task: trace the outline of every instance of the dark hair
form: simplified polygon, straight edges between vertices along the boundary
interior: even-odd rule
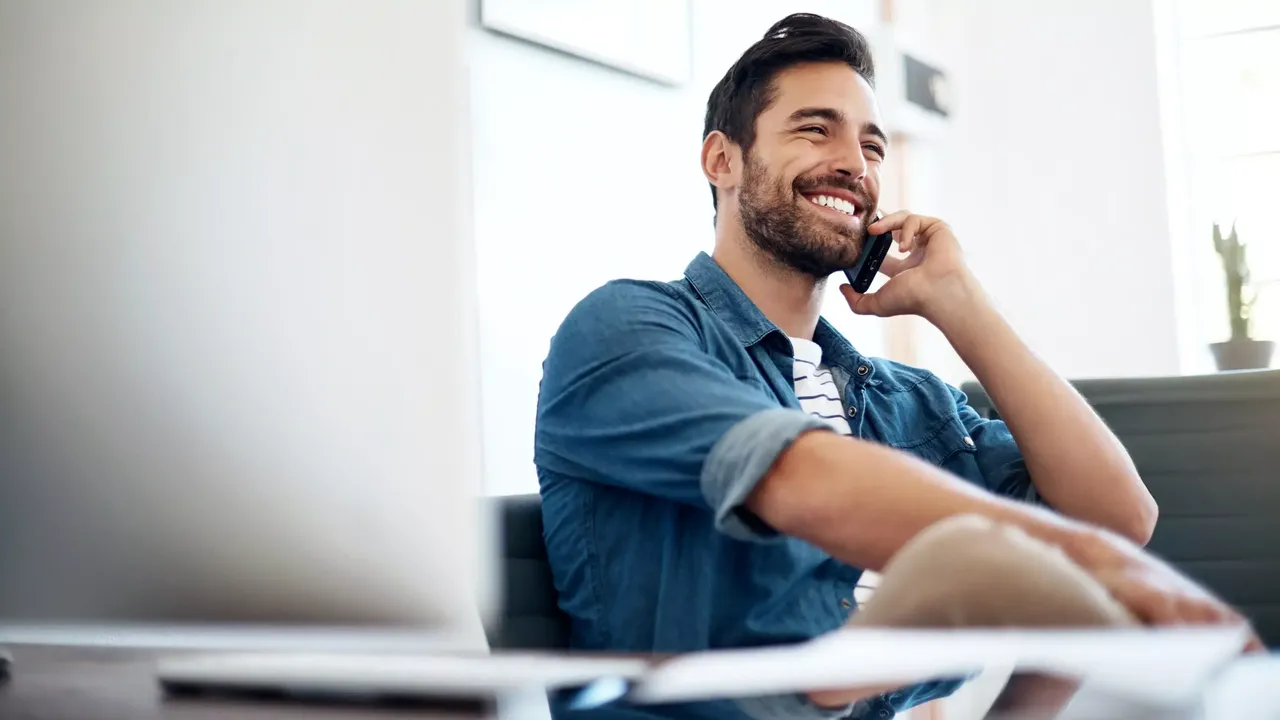
[[[863,35],[846,24],[814,14],[798,13],[787,16],[776,23],[733,64],[712,91],[707,102],[703,138],[718,130],[747,152],[755,141],[755,120],[773,103],[775,88],[773,81],[778,72],[799,64],[814,62],[844,62],[874,87],[874,65],[869,44]],[[719,209],[716,188],[712,185],[713,208]]]

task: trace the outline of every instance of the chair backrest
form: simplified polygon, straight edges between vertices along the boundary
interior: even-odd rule
[[[1149,548],[1250,615],[1264,641],[1271,646],[1280,645],[1280,371],[1258,371],[1201,376],[1076,381],[1075,385],[1124,444],[1160,508],[1160,518]],[[999,416],[985,392],[975,383],[963,387],[976,411],[989,417]]]
[[[530,649],[551,650],[569,648],[569,618],[560,609],[544,541],[540,500],[537,494],[493,498],[500,517],[503,579],[502,601],[498,627],[491,629],[489,643],[495,649]]]

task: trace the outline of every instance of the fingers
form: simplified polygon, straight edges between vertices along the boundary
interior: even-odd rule
[[[880,316],[882,311],[876,293],[858,293],[848,284],[841,284],[840,289],[851,309],[855,314],[862,315]]]
[[[920,231],[922,223],[926,218],[916,215],[910,215],[904,222],[901,229],[898,245],[900,251],[910,253],[915,246],[917,235]]]
[[[882,261],[879,271],[890,278],[894,277],[908,267],[907,261],[903,258],[895,257],[891,255],[886,255]]]
[[[1266,653],[1267,648],[1251,627],[1250,623],[1231,607],[1213,598],[1187,597],[1170,597],[1166,596],[1153,603],[1150,624],[1156,626],[1234,626],[1249,629],[1242,653]]]
[[[1210,602],[1203,612],[1207,622],[1225,624],[1234,624],[1247,625],[1248,621],[1242,614],[1232,607],[1221,601],[1214,600]]]
[[[1166,625],[1219,625],[1244,624],[1245,620],[1224,604],[1210,598],[1177,594],[1170,594],[1160,598],[1154,607],[1155,623]]]
[[[873,234],[881,234],[893,230],[900,229],[904,220],[912,214],[906,210],[900,210],[889,214],[871,223],[866,229]]]
[[[1251,624],[1238,610],[1208,590],[1196,584],[1160,562],[1149,558],[1137,557],[1143,561],[1139,566],[1103,569],[1094,573],[1094,577],[1143,624],[1153,626],[1231,626],[1248,630],[1243,652],[1266,652],[1266,647],[1252,629]]]
[[[1158,626],[1180,625],[1184,624],[1177,609],[1177,600],[1175,596],[1149,588],[1144,594],[1146,598],[1140,598],[1136,608],[1132,608],[1140,619],[1151,625]]]
[[[1212,625],[1247,625],[1247,621],[1234,609],[1209,593],[1174,582],[1165,582],[1143,575],[1134,576],[1123,572],[1115,574],[1103,572],[1097,576],[1116,598],[1120,601],[1145,624],[1159,626]]]
[[[1244,652],[1248,654],[1268,654],[1268,649],[1259,636],[1255,633],[1251,631],[1250,637],[1247,642],[1245,647]]]
[[[930,235],[945,224],[937,218],[914,214],[906,210],[901,210],[885,216],[867,226],[868,233],[877,234],[892,231],[899,248],[903,252],[910,252],[913,248],[926,244]]]

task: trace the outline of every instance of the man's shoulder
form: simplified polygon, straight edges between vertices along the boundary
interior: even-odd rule
[[[680,304],[686,302],[691,296],[685,281],[663,281],[622,278],[608,281],[590,292],[577,303],[570,315],[581,312],[628,312],[637,306],[643,308],[654,304],[661,305]]]
[[[696,298],[683,280],[670,282],[633,279],[616,279],[594,289],[576,303],[566,316],[556,334],[557,338],[573,337],[582,332],[594,337],[605,335],[626,335],[641,326],[664,325],[679,328],[690,328],[697,324]]]

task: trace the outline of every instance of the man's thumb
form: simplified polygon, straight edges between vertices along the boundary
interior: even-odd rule
[[[878,316],[879,314],[879,303],[876,293],[859,293],[854,290],[851,285],[845,284],[839,287],[851,310],[856,314]]]

